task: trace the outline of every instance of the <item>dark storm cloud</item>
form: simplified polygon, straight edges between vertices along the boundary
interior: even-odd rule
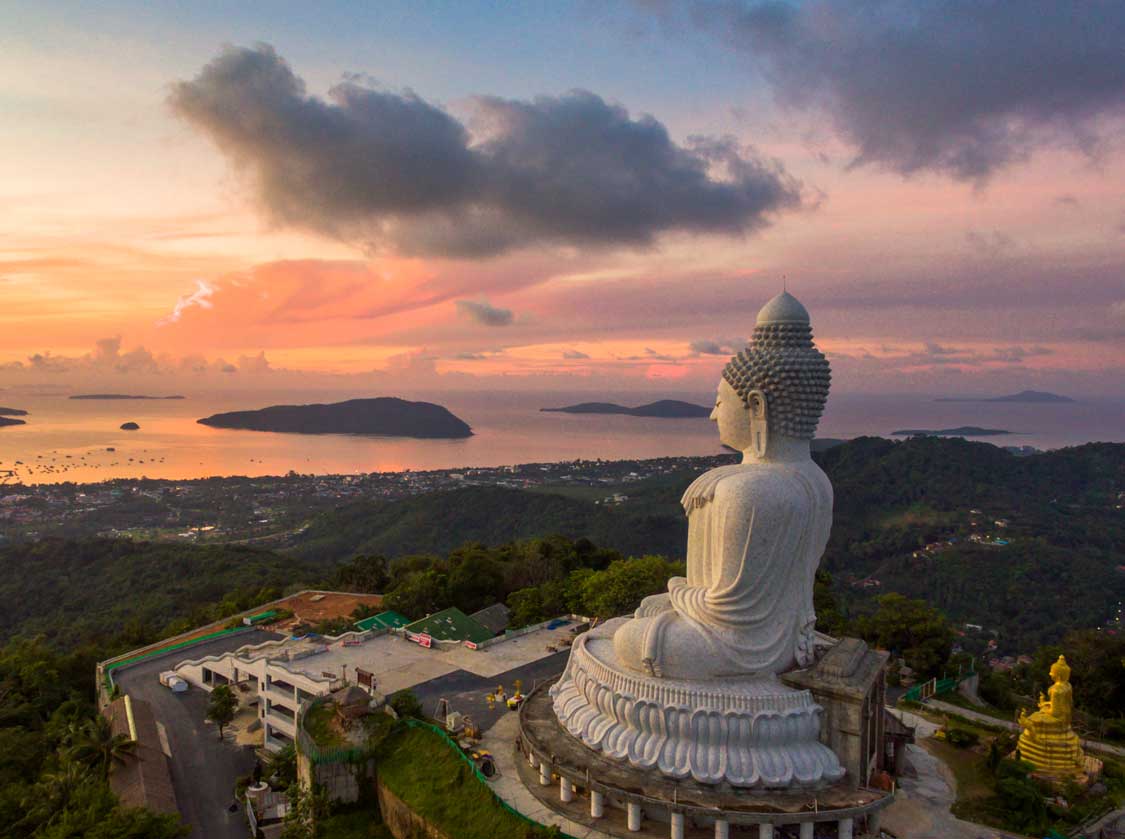
[[[486,301],[458,300],[456,305],[459,312],[470,319],[487,326],[507,326],[513,322],[514,315],[511,310],[493,306]]]
[[[783,106],[826,109],[841,136],[855,147],[854,164],[875,164],[906,174],[928,169],[978,182],[1043,145],[1065,142],[1091,152],[1097,149],[1105,119],[1123,115],[1125,103],[1125,3],[1115,0],[1068,3],[1055,0],[884,0],[815,0],[805,3],[717,1],[689,6],[698,24],[728,40],[762,70]]]
[[[271,47],[259,44],[255,49],[227,47],[192,80],[175,84],[168,99],[174,111],[212,139],[254,181],[260,201],[275,222],[376,246],[392,245],[405,252],[479,257],[539,243],[591,246],[643,246],[668,231],[743,234],[762,227],[775,212],[800,206],[800,185],[779,166],[728,140],[696,138],[682,146],[672,141],[664,125],[648,115],[632,119],[626,110],[584,90],[525,102],[484,96],[473,100],[473,133],[449,113],[408,91],[399,93],[372,89],[350,78],[332,88],[326,100],[308,95],[303,82]]]

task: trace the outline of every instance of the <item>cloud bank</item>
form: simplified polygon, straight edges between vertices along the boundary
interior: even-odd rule
[[[1115,0],[1093,0],[1076,4],[1045,0],[868,0],[817,0],[805,2],[719,0],[689,7],[697,23],[743,52],[773,85],[775,96],[785,107],[825,109],[840,135],[855,148],[854,165],[875,164],[907,175],[928,169],[978,183],[1042,147],[1063,142],[1093,152],[1107,132],[1105,122],[1125,115],[1125,5]]]
[[[514,315],[511,310],[494,306],[485,301],[458,300],[456,304],[458,311],[464,316],[480,324],[487,326],[507,326],[513,322]]]
[[[542,244],[601,247],[650,245],[659,235],[670,232],[744,234],[760,229],[777,213],[800,206],[801,185],[778,164],[728,139],[696,138],[681,146],[672,140],[663,124],[648,115],[632,118],[624,108],[582,90],[524,101],[485,96],[471,100],[473,131],[445,110],[409,91],[387,92],[346,80],[331,89],[326,100],[308,94],[303,81],[269,45],[252,48],[227,47],[192,80],[175,83],[168,98],[172,110],[211,139],[250,178],[261,206],[275,223],[408,254],[480,257]]]

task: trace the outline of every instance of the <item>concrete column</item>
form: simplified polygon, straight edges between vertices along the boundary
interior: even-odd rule
[[[551,779],[551,773],[549,764],[545,761],[541,761],[539,765],[539,770],[540,774],[539,781],[541,786],[546,786],[550,785]]]
[[[814,822],[809,821],[800,823],[799,834],[800,839],[814,839]]]
[[[590,814],[592,818],[602,818],[604,815],[604,793],[594,790],[590,790]]]
[[[871,836],[877,836],[879,833],[881,811],[876,811],[869,814],[866,819],[867,833]]]
[[[629,802],[627,805],[627,829],[634,832],[641,830],[641,807],[638,803]]]
[[[759,826],[759,839],[773,839],[774,833],[773,825],[770,823],[761,823]]]
[[[560,801],[564,803],[570,803],[573,799],[573,786],[569,779],[565,777],[560,777],[559,790]]]
[[[729,839],[729,822],[721,819],[716,819],[715,824],[715,839]]]
[[[684,839],[684,817],[683,813],[676,812],[672,812],[670,820],[670,833],[671,839]]]
[[[853,835],[854,819],[849,817],[849,818],[840,819],[838,825],[838,839],[853,839]]]

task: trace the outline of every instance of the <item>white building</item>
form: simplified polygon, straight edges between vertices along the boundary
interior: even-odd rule
[[[230,653],[182,662],[175,669],[176,674],[191,684],[208,691],[220,684],[230,684],[239,692],[246,690],[256,695],[258,702],[258,716],[264,730],[264,747],[274,752],[296,739],[296,716],[301,703],[341,687],[344,683],[344,672],[318,666],[318,657],[328,652],[329,646],[322,641],[284,639],[245,647]],[[361,645],[365,635],[373,637],[374,633],[350,633],[342,639],[331,639],[338,643]]]

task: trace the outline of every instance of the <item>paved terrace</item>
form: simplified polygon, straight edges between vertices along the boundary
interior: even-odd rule
[[[355,672],[357,668],[376,674],[376,691],[388,695],[460,671],[487,679],[496,678],[552,655],[552,646],[562,649],[560,642],[571,637],[572,622],[553,629],[542,628],[522,636],[503,640],[483,649],[473,650],[461,644],[443,643],[426,648],[397,634],[382,634],[357,643],[349,643],[351,636],[343,636],[339,639],[315,637],[285,640],[264,645],[248,646],[233,651],[232,655],[245,661],[257,661],[266,659],[290,672],[318,680],[328,677],[355,682]],[[289,655],[303,655],[300,659],[286,660]],[[505,691],[511,692],[512,684],[505,684]]]

